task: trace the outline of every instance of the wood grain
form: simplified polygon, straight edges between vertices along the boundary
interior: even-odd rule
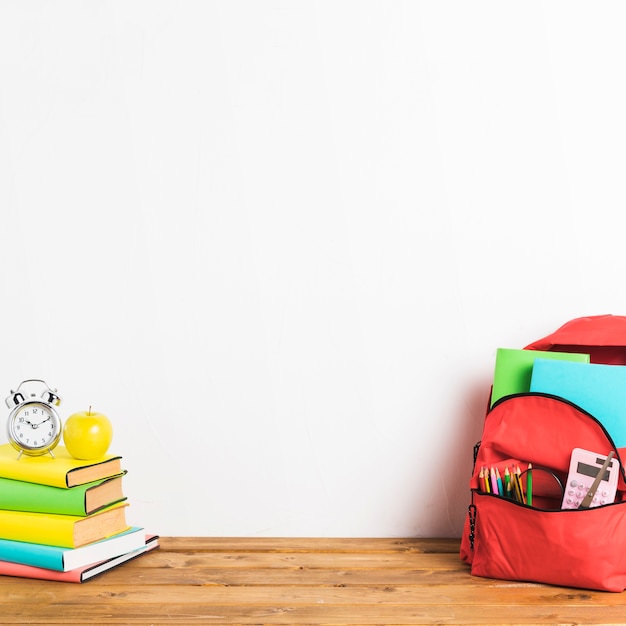
[[[626,624],[626,597],[622,594],[607,593],[472,577],[458,558],[459,540],[449,539],[179,538],[161,538],[161,548],[81,585],[0,577],[0,623],[7,624],[334,624]]]

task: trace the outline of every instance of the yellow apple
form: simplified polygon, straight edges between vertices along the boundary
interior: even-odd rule
[[[88,411],[74,413],[66,421],[63,430],[63,437],[65,446],[71,455],[77,459],[86,460],[99,459],[105,455],[111,443],[113,435],[112,425],[107,417],[103,414],[91,411],[91,406]]]

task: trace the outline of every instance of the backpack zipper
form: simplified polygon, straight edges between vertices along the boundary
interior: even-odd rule
[[[601,421],[589,412],[575,403],[560,396],[543,392],[521,392],[504,396],[496,401],[486,414],[485,419],[496,406],[507,400],[517,397],[543,397],[557,400],[574,408],[592,420],[600,427],[615,453],[615,455],[620,464],[619,470],[625,483],[626,481],[626,469],[623,464],[618,450],[611,436]],[[480,446],[480,440],[474,447],[474,469],[478,452],[477,450]]]

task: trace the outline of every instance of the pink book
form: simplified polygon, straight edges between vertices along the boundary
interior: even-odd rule
[[[75,583],[82,583],[102,573],[140,556],[151,550],[158,548],[158,535],[146,535],[146,542],[144,547],[119,556],[64,572],[20,564],[0,560],[0,575]]]

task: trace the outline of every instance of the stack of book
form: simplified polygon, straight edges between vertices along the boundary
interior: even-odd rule
[[[10,444],[0,445],[0,575],[25,577],[79,583],[141,555],[158,546],[158,536],[146,534],[143,528],[129,526],[126,521],[127,500],[123,491],[122,481],[125,474],[119,456],[109,455],[93,462],[74,459],[62,445],[54,449],[54,456],[20,457]]]

